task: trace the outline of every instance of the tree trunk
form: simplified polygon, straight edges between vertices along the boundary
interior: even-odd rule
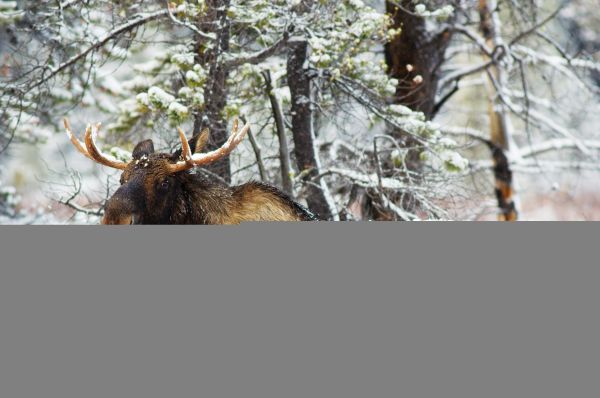
[[[319,183],[310,183],[311,179],[319,174],[319,163],[314,145],[314,138],[311,102],[311,79],[305,66],[308,62],[308,42],[305,38],[297,37],[289,40],[289,51],[287,63],[287,77],[291,95],[292,130],[294,145],[294,152],[298,169],[303,176],[303,180],[306,181],[307,201],[309,208],[322,219],[332,219],[332,214],[327,197],[327,189],[323,182]]]
[[[283,191],[287,193],[288,195],[293,196],[293,186],[290,174],[290,164],[289,153],[282,110],[279,101],[274,92],[270,71],[267,70],[263,72],[267,94],[270,101],[274,117],[277,134],[279,141],[279,153],[282,184]]]
[[[208,127],[211,133],[207,146],[208,151],[218,148],[227,140],[229,133],[224,115],[224,110],[227,103],[227,90],[226,83],[228,75],[228,71],[221,62],[222,54],[229,50],[230,22],[227,13],[230,4],[230,0],[206,0],[208,10],[200,22],[200,28],[206,32],[213,32],[216,36],[216,41],[213,46],[207,46],[206,39],[200,37],[196,38],[197,62],[208,68],[208,78],[204,88],[204,96],[205,102],[203,112],[197,112],[194,119],[194,134],[198,134],[202,129]],[[227,182],[231,182],[231,171],[229,155],[204,167],[221,177]]]
[[[452,34],[448,31],[432,33],[428,31],[425,19],[414,14],[414,2],[410,0],[401,1],[386,1],[386,11],[392,18],[391,28],[401,30],[401,33],[385,45],[384,52],[386,63],[390,77],[397,79],[398,83],[393,100],[397,104],[406,106],[415,111],[423,112],[427,119],[431,120],[437,112],[436,99],[440,74],[440,66],[444,60],[445,53]],[[374,220],[396,220],[396,215],[391,211],[386,211],[385,205],[374,203],[378,195],[368,194],[362,196],[361,214],[371,214]],[[398,203],[400,207],[413,212],[418,208],[418,203],[412,195],[406,193],[401,200],[395,195],[390,195],[390,199]],[[421,170],[420,150],[409,150],[406,156],[406,167],[411,171],[417,171]],[[394,129],[389,132],[405,148],[417,147],[419,145],[412,137]],[[439,1],[440,5],[446,4],[446,1]],[[350,206],[357,206],[351,202]]]
[[[440,74],[440,66],[444,60],[445,53],[452,34],[448,31],[433,34],[427,30],[425,19],[414,15],[414,2],[410,0],[386,1],[386,12],[392,16],[392,29],[401,29],[401,33],[385,45],[385,58],[389,75],[399,81],[394,98],[396,103],[424,113],[428,120],[432,120],[437,111],[435,102]],[[397,7],[396,3],[400,4],[401,8]],[[443,5],[448,2],[439,2]],[[421,76],[422,80],[416,77]]]
[[[513,182],[513,178],[508,159],[515,156],[506,156],[514,153],[512,133],[512,127],[506,107],[498,98],[497,89],[503,90],[507,83],[506,75],[498,61],[489,68],[489,75],[485,75],[488,92],[488,111],[490,122],[490,137],[494,166],[495,190],[499,208],[498,221],[516,221],[518,217],[516,196]],[[501,47],[503,43],[500,32],[500,27],[497,12],[497,5],[495,0],[479,0],[480,30],[490,50]]]

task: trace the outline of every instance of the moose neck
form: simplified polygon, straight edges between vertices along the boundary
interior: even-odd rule
[[[187,207],[177,211],[178,216],[174,218],[172,223],[189,224],[236,224],[247,221],[307,221],[317,219],[309,211],[289,198],[286,194],[271,186],[258,182],[251,182],[231,187],[213,183],[200,176],[188,174],[185,181],[182,185],[185,192],[181,204]]]
[[[234,205],[233,191],[230,187],[212,182],[205,178],[199,175],[191,174],[186,173],[183,177],[183,196],[180,201],[175,210],[173,220],[180,224],[220,224],[227,223],[228,215]]]

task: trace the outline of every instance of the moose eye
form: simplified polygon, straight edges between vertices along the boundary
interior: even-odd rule
[[[165,179],[160,183],[159,188],[161,191],[165,191],[169,189],[170,184],[168,179]]]

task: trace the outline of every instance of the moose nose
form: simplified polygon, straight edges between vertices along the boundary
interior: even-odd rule
[[[119,187],[110,199],[106,203],[104,216],[101,223],[106,224],[128,225],[137,222],[135,213],[139,213],[140,207],[143,206],[143,178],[135,177]]]
[[[104,216],[101,223],[107,225],[128,225],[134,223],[134,207],[132,201],[119,195],[114,195],[107,203]]]
[[[104,216],[102,219],[102,224],[109,225],[126,225],[133,224],[133,208],[129,200],[124,200],[118,197],[112,197],[108,202],[104,211]]]

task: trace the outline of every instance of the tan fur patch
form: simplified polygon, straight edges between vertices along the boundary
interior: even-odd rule
[[[238,224],[242,222],[253,221],[300,221],[300,217],[279,198],[271,193],[262,191],[258,189],[247,188],[240,191],[239,197],[235,198],[234,204],[231,209],[223,220],[223,224]]]

